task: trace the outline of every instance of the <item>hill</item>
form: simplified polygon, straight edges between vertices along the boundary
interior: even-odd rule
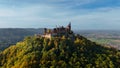
[[[42,34],[43,32],[43,28],[36,29],[32,28],[0,28],[0,51],[4,51],[3,50],[11,45],[16,44],[18,42],[23,40],[25,38],[23,37],[29,36],[33,36],[35,34],[40,34],[38,33]],[[120,31],[117,31],[113,30],[115,31],[111,30],[95,30],[97,31],[93,30],[76,30],[75,33],[77,33],[85,37],[90,40],[98,43],[103,45],[104,46],[111,46],[116,48],[120,50],[120,44],[119,46],[120,42]]]
[[[42,30],[42,28],[40,29],[26,28],[1,28],[0,31],[0,51],[3,50],[11,45],[16,44],[16,42],[21,41],[22,41],[22,38],[23,40],[25,36],[31,36],[35,34],[37,34],[39,33],[37,32],[42,33],[43,28]]]
[[[87,39],[82,36],[77,35],[76,37],[75,35],[75,40],[73,41],[72,39],[63,37],[59,38],[56,37],[51,39],[51,40],[46,38],[34,36],[26,37],[23,41],[19,42],[15,45],[11,46],[0,53],[0,67],[5,68],[47,68],[45,67],[52,68],[120,68],[120,51],[117,50],[113,48],[108,47],[104,47],[93,42]]]

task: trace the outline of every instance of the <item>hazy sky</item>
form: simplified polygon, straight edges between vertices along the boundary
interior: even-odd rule
[[[0,0],[0,28],[41,28],[45,27],[52,28],[56,26],[57,25],[67,25],[71,20],[73,29],[116,29],[120,29],[120,0]]]

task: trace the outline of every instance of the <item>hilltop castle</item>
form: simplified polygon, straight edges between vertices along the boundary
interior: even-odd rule
[[[51,29],[44,28],[44,34],[41,36],[47,38],[56,37],[60,37],[64,36],[67,37],[71,37],[72,39],[73,35],[73,31],[71,29],[71,23],[69,23],[68,26],[64,27],[62,27],[64,26],[58,27]]]

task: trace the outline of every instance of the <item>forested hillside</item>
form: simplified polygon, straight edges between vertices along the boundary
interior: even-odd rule
[[[0,53],[0,67],[5,68],[48,68],[46,67],[51,68],[120,68],[120,51],[117,50],[113,48],[108,47],[104,47],[95,43],[90,41],[83,37],[78,35],[79,36],[75,36],[75,40],[73,41],[72,39],[63,37],[59,38],[56,37],[51,39],[51,40],[46,38],[38,37],[34,36],[26,37],[23,41],[19,42],[15,45],[11,46]]]
[[[16,42],[21,41],[22,41],[22,38],[23,40],[25,36],[30,36],[36,34],[42,33],[42,30],[44,29],[39,29],[25,28],[26,29],[20,28],[2,28],[4,29],[0,29],[0,51],[3,50],[9,46],[13,44],[16,44]]]

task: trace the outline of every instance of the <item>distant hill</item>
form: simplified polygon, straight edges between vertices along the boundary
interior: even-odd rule
[[[35,34],[39,34],[40,32],[40,35],[43,31],[43,29],[42,28],[38,29],[28,28],[1,28],[0,31],[0,50],[3,50],[9,46],[16,43],[17,42],[22,40],[22,38],[23,40],[25,36],[31,36]]]
[[[22,41],[17,43],[16,45],[11,46],[0,53],[0,68],[2,67],[3,68],[120,68],[120,51],[117,50],[113,48],[109,47],[104,47],[93,42],[87,39],[82,36],[77,35],[76,37],[75,35],[75,39],[74,41],[69,38],[65,38],[64,36],[60,38],[58,38],[56,37],[51,39],[51,40],[46,38],[33,36],[27,37]]]

